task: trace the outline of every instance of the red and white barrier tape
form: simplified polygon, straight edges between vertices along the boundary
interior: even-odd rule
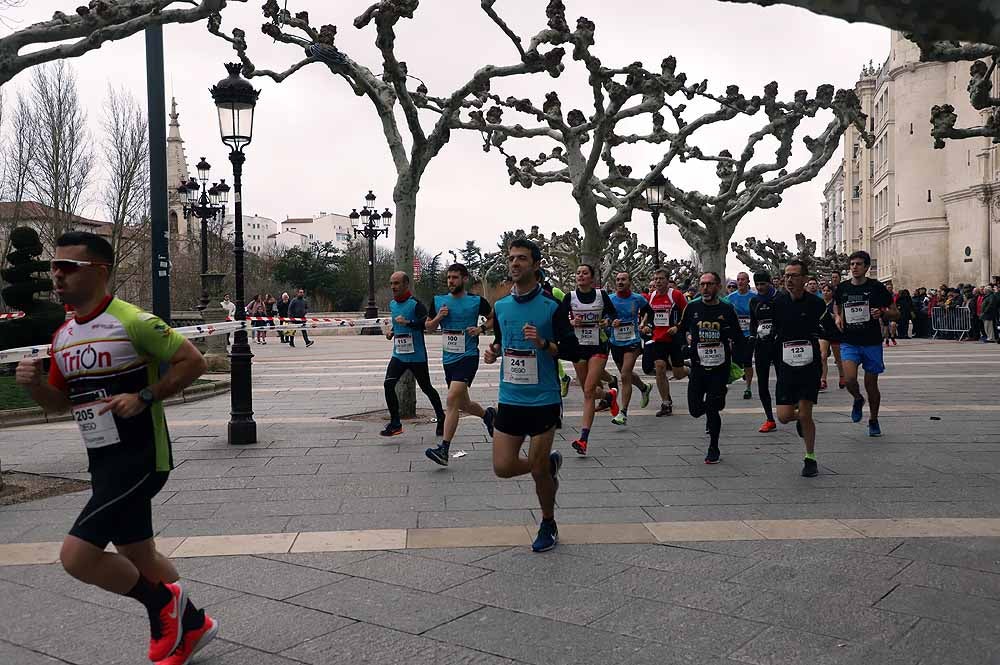
[[[21,318],[25,316],[25,312],[21,312],[17,311],[19,312],[0,313],[0,320],[4,320],[17,319]]]
[[[389,324],[389,318],[364,319],[311,318],[313,319],[281,319],[279,323],[273,326],[252,328],[249,321],[230,321],[174,328],[175,331],[191,339],[227,334],[243,329],[249,332],[260,331],[288,331],[331,328],[340,329],[385,326]],[[49,357],[49,346],[48,344],[0,350],[0,364],[15,363],[23,359]],[[269,321],[276,320],[266,317],[254,317],[250,320],[260,320]]]

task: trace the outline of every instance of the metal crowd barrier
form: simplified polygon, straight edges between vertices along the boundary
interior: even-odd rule
[[[971,326],[971,313],[969,307],[963,306],[954,308],[938,307],[934,307],[932,311],[931,324],[934,331],[933,338],[937,338],[939,333],[945,332],[960,333],[959,341],[962,341],[969,333]]]

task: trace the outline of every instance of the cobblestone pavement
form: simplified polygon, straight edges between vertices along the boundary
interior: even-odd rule
[[[174,551],[192,597],[222,621],[221,637],[198,658],[205,664],[380,663],[498,664],[509,663],[735,664],[963,664],[1000,663],[1000,406],[992,390],[1000,363],[998,347],[970,343],[906,341],[887,352],[881,439],[869,439],[849,418],[850,398],[836,388],[819,397],[818,479],[800,478],[802,447],[791,426],[759,435],[760,405],[732,391],[724,418],[721,466],[704,466],[704,424],[684,414],[685,382],[673,384],[677,415],[659,419],[634,401],[626,429],[612,426],[606,413],[597,415],[588,458],[576,458],[568,444],[578,433],[581,391],[573,385],[557,445],[566,456],[556,514],[565,541],[553,552],[534,556],[526,545],[538,517],[531,479],[500,481],[492,475],[489,444],[478,422],[464,419],[451,449],[467,452],[445,469],[429,464],[422,451],[435,441],[432,423],[407,424],[404,435],[386,440],[376,435],[381,424],[344,420],[343,416],[382,408],[382,378],[388,345],[380,338],[320,337],[311,349],[255,345],[254,396],[260,443],[238,449],[227,445],[228,396],[168,408],[177,468],[156,501],[156,527],[165,548]],[[141,605],[74,582],[55,563],[58,543],[87,497],[85,492],[0,509],[0,663],[5,665],[142,663],[147,622]],[[0,430],[0,456],[6,469],[86,478],[86,460],[72,422]],[[472,394],[486,404],[495,401],[497,370],[483,366]],[[443,389],[443,372],[432,364],[432,377]]]

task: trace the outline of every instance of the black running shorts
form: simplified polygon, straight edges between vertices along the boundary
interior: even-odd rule
[[[684,359],[681,344],[674,339],[670,342],[663,342],[655,341],[647,345],[652,347],[652,352],[654,360],[661,360],[665,362],[669,362],[671,366],[676,368],[684,366]]]
[[[640,342],[632,345],[626,346],[611,345],[611,355],[616,365],[620,367],[623,363],[625,354],[632,353],[638,357],[642,350]]]
[[[814,404],[818,403],[819,385],[821,377],[821,366],[817,363],[810,366],[792,371],[787,369],[778,361],[777,380],[775,390],[775,401],[777,405],[786,406],[796,405],[801,401],[808,401]]]
[[[92,470],[92,496],[73,525],[69,533],[101,549],[105,548],[109,542],[118,545],[128,545],[153,538],[152,508],[151,499],[162,489],[168,478],[168,472],[153,471],[139,477],[129,474],[121,474],[112,468]]]
[[[473,356],[465,356],[453,362],[444,365],[444,369],[446,384],[450,386],[453,381],[459,381],[471,386],[478,370],[479,364],[479,355]]]
[[[539,435],[554,428],[561,428],[562,404],[558,403],[549,405],[537,406],[527,406],[503,404],[498,404],[494,425],[495,430],[509,435],[522,437]]]

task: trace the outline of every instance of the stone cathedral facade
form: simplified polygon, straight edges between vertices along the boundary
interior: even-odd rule
[[[986,138],[947,141],[945,149],[934,149],[930,129],[930,110],[933,105],[952,104],[963,126],[982,124],[980,113],[971,107],[968,94],[969,63],[921,63],[918,47],[893,30],[889,56],[881,67],[865,67],[855,87],[876,142],[869,150],[853,127],[844,134],[844,158],[825,187],[823,206],[823,248],[848,253],[862,248],[873,256],[873,275],[882,281],[892,281],[895,288],[988,283],[1000,273],[1000,157],[999,149]]]

